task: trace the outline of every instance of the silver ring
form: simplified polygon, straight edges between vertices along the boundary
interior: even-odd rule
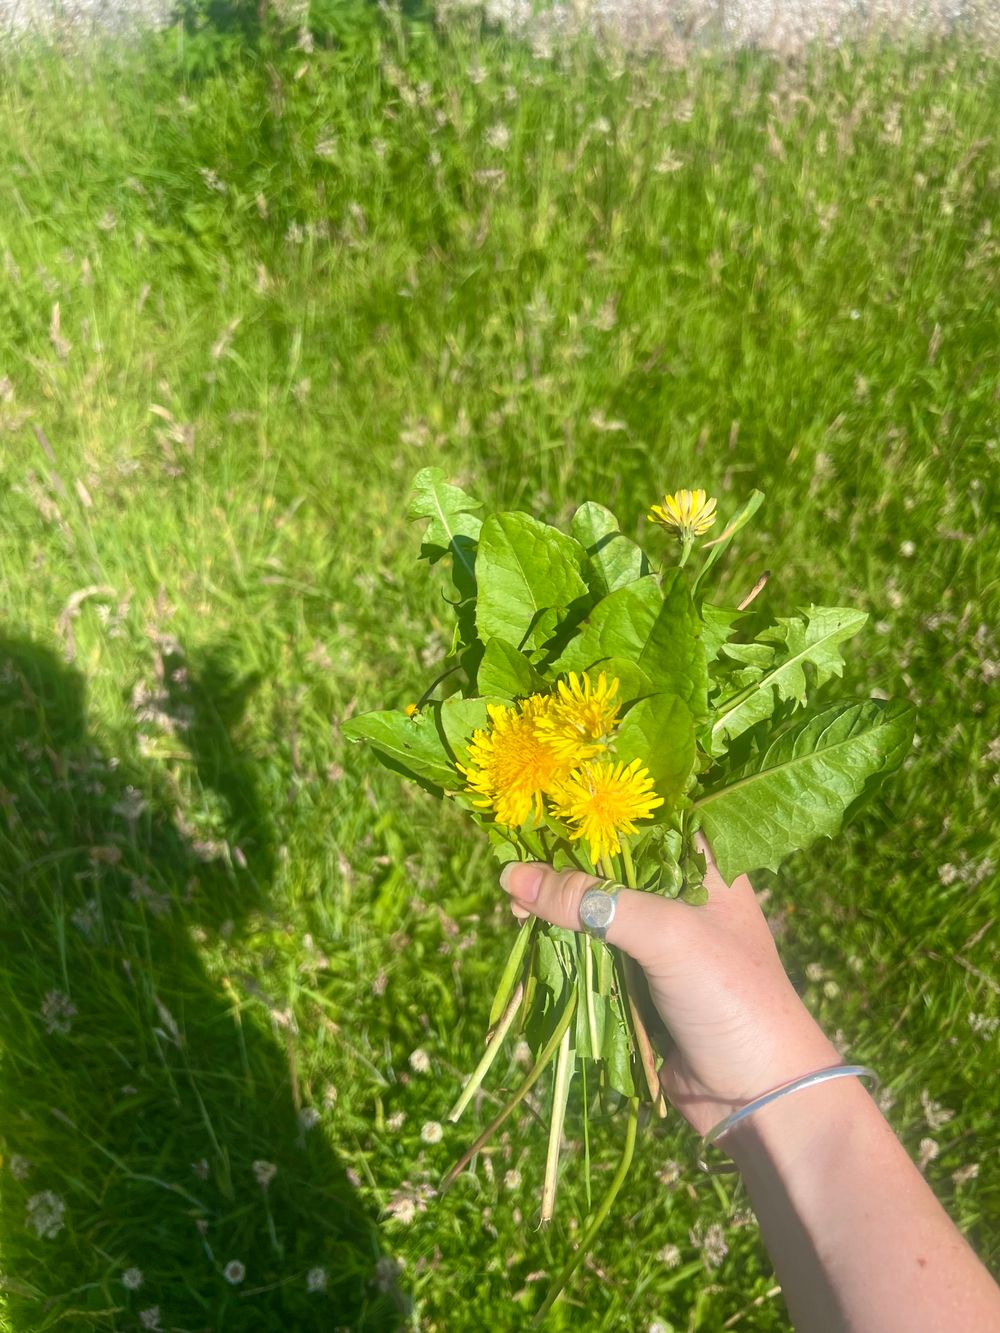
[[[593,937],[602,941],[606,940],[607,931],[614,922],[617,906],[618,892],[623,886],[616,884],[608,884],[606,888],[592,887],[585,892],[580,902],[578,912],[581,925],[584,931]]]

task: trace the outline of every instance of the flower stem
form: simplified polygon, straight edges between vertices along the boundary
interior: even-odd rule
[[[578,996],[577,991],[573,989],[557,1024],[532,1068],[513,1096],[475,1141],[449,1171],[441,1183],[440,1193],[444,1194],[475,1154],[482,1148],[525,1098],[551,1060],[568,1028],[576,1008]]]
[[[637,1097],[632,1097],[629,1102],[630,1108],[625,1144],[621,1161],[607,1193],[580,1241],[575,1253],[565,1266],[549,1291],[543,1304],[535,1316],[534,1323],[537,1328],[541,1324],[579,1265],[583,1261],[606,1218],[625,1180],[633,1158],[636,1139],[639,1101]]]
[[[540,1214],[540,1224],[550,1222],[554,1213],[558,1181],[558,1165],[570,1083],[573,1071],[574,1055],[571,1042],[572,1036],[571,1028],[567,1026],[560,1043],[556,1064],[547,1156]]]
[[[448,1120],[456,1123],[472,1098],[478,1090],[492,1065],[508,1032],[516,1017],[524,995],[524,983],[519,981],[505,1009],[493,1030],[481,1060],[448,1115]]]

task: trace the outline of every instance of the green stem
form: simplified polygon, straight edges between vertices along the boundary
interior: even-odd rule
[[[525,1098],[551,1060],[564,1034],[567,1030],[576,1008],[578,995],[573,989],[557,1024],[532,1068],[511,1099],[445,1176],[440,1187],[440,1193],[444,1194],[471,1159],[482,1148]]]
[[[519,981],[504,1011],[494,1029],[481,1059],[448,1116],[449,1121],[457,1122],[472,1098],[478,1090],[497,1056],[503,1042],[519,1011],[524,994],[524,983]]]
[[[574,1060],[571,1041],[572,1036],[571,1029],[567,1026],[560,1043],[556,1065],[546,1164],[541,1203],[540,1224],[550,1222],[554,1213],[558,1181],[558,1167],[562,1136]]]
[[[630,1102],[630,1111],[623,1154],[617,1171],[608,1190],[596,1214],[582,1237],[574,1254],[562,1270],[546,1297],[534,1320],[536,1328],[542,1323],[556,1300],[580,1264],[584,1259],[613,1205],[629,1171],[634,1153],[636,1139],[639,1101],[637,1097],[631,1097]]]
[[[594,978],[593,951],[590,939],[582,935],[578,935],[579,947],[583,954],[584,972],[584,991],[586,998],[588,1029],[590,1038],[591,1056],[594,1060],[600,1058],[600,1054],[596,1016],[594,1004],[593,982]]]
[[[693,536],[686,535],[682,539],[682,550],[681,557],[678,563],[678,568],[683,568],[687,562],[693,548],[695,540]]]
[[[488,1026],[492,1029],[505,1011],[512,993],[538,918],[531,916],[520,927],[509,955],[491,1007]]]
[[[623,840],[621,846],[622,856],[625,875],[625,882],[627,886],[633,889],[637,887],[637,882],[634,864],[630,846],[627,840]]]

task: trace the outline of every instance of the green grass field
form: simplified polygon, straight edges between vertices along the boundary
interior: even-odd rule
[[[515,1050],[460,1127],[444,1117],[480,1048],[490,997],[513,930],[486,847],[458,820],[339,738],[346,714],[417,699],[446,650],[450,612],[404,515],[415,470],[436,464],[484,498],[559,522],[584,498],[608,503],[631,533],[666,488],[706,486],[727,513],[756,485],[768,494],[761,520],[727,562],[720,598],[734,605],[769,568],[768,607],[853,603],[871,612],[836,694],[907,696],[918,708],[918,742],[877,803],[839,838],[758,879],[795,984],[846,1053],[882,1071],[889,1118],[964,1232],[995,1271],[1000,1265],[998,836],[1000,567],[996,525],[998,67],[967,48],[844,50],[789,64],[755,54],[609,67],[579,48],[544,62],[467,23],[444,33],[383,18],[330,49],[213,53],[176,33],[76,63],[30,53],[0,67],[0,1313],[5,1330],[521,1330],[588,1213],[579,1141],[552,1227],[535,1229],[546,1133],[530,1107],[442,1200],[433,1190],[517,1072]],[[694,1135],[676,1118],[643,1127],[635,1169],[597,1248],[550,1320],[554,1330],[776,1330],[788,1322],[745,1197],[694,1169]],[[594,1195],[616,1164],[623,1124],[613,1119],[591,1133]]]

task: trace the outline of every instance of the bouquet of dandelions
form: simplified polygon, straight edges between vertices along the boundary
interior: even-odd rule
[[[692,843],[696,829],[705,831],[727,883],[744,871],[778,867],[787,855],[839,830],[843,819],[902,758],[912,741],[911,710],[906,704],[869,699],[810,705],[812,692],[842,672],[841,646],[863,626],[867,614],[850,608],[812,606],[770,621],[753,602],[768,580],[765,572],[736,608],[718,605],[707,591],[708,574],[764,500],[755,490],[713,540],[697,544],[716,522],[716,502],[699,489],[669,495],[647,515],[672,541],[659,564],[625,534],[609,509],[589,501],[574,512],[568,533],[517,510],[480,515],[483,505],[430,467],[415,477],[408,517],[426,523],[421,557],[450,560],[455,626],[451,652],[417,706],[356,716],[343,729],[350,738],[367,740],[389,766],[464,810],[489,838],[499,861],[541,860],[696,904],[704,900],[704,860]],[[541,1221],[553,1217],[562,1136],[572,1076],[581,1072],[584,1117],[595,1098],[628,1105],[623,1162],[540,1315],[586,1252],[624,1180],[633,1152],[640,1101],[666,1114],[642,982],[627,959],[599,940],[528,920],[518,929],[493,1001],[483,1055],[450,1113],[456,1122],[484,1081],[508,1034],[524,1033],[536,1054],[526,1078],[445,1179],[449,1185],[554,1064]]]

